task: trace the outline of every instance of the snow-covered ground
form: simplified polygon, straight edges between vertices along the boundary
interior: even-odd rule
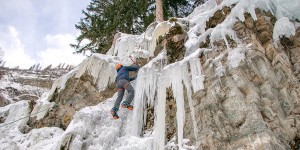
[[[254,20],[256,20],[255,8],[260,8],[267,11],[271,11],[278,19],[275,25],[273,37],[275,41],[279,37],[283,35],[289,36],[294,34],[296,24],[290,20],[295,18],[300,19],[300,15],[298,10],[300,3],[298,0],[281,1],[279,0],[224,0],[223,3],[217,6],[215,0],[209,0],[204,5],[200,6],[188,17],[179,19],[190,22],[191,26],[188,32],[189,39],[185,45],[187,49],[186,56],[183,60],[172,64],[166,65],[163,60],[167,55],[163,52],[140,69],[136,83],[134,83],[136,92],[134,103],[135,109],[131,112],[121,109],[119,112],[120,116],[120,120],[113,120],[110,113],[116,95],[95,106],[87,107],[77,112],[69,126],[65,131],[55,127],[51,127],[35,129],[24,135],[21,131],[26,127],[27,116],[31,116],[28,110],[29,105],[27,101],[23,101],[0,108],[0,116],[7,116],[4,122],[0,124],[0,149],[30,149],[34,150],[43,149],[60,149],[62,145],[73,150],[80,149],[98,150],[101,149],[129,150],[162,149],[176,147],[180,149],[197,149],[198,145],[188,146],[185,144],[190,140],[183,137],[183,127],[185,116],[183,97],[183,85],[187,89],[189,104],[192,109],[191,92],[196,92],[202,89],[205,76],[202,72],[202,68],[198,56],[204,51],[209,51],[213,50],[213,46],[209,49],[199,49],[199,43],[204,41],[208,35],[212,44],[213,41],[223,40],[227,43],[226,35],[230,37],[238,43],[238,47],[234,49],[228,48],[228,62],[232,68],[237,67],[244,57],[244,53],[247,49],[247,45],[242,44],[232,28],[233,24],[237,21],[244,21],[243,12],[249,12]],[[146,36],[140,35],[127,35],[123,34],[113,49],[108,52],[112,55],[119,56],[95,55],[90,60],[86,60],[71,72],[62,78],[54,86],[64,87],[63,85],[70,76],[82,74],[85,70],[89,70],[94,77],[98,87],[104,87],[111,82],[109,77],[115,77],[116,73],[109,71],[102,71],[106,73],[100,75],[101,69],[110,70],[114,69],[114,64],[119,61],[126,65],[132,63],[128,56],[133,53],[134,48],[142,44],[144,50],[153,47],[151,40],[156,40],[157,35],[146,35],[147,39],[141,39]],[[166,88],[172,86],[177,107],[177,138],[178,143],[172,142],[165,144],[165,110]],[[224,22],[211,29],[205,30],[205,24],[214,13],[225,6],[230,6],[236,4],[232,9],[231,13],[225,18]],[[146,105],[151,105],[155,107],[155,125],[153,131],[145,134],[141,137],[145,113],[142,108]],[[217,76],[223,76],[222,65],[217,68]],[[172,24],[164,22],[166,28]],[[197,124],[193,122],[194,129],[197,130]],[[191,117],[196,118],[191,110]],[[20,117],[25,119],[17,121]],[[52,89],[48,95],[52,95]],[[154,53],[149,50],[149,54]],[[105,79],[101,79],[104,75]]]
[[[77,149],[98,149],[104,150],[109,149],[120,150],[118,149],[129,150],[135,149],[138,150],[149,150],[153,149],[153,138],[152,136],[142,138],[131,134],[132,111],[125,109],[120,108],[119,115],[120,119],[114,120],[111,115],[110,111],[113,105],[115,99],[117,95],[115,93],[115,96],[100,104],[92,107],[87,107],[76,113],[74,118],[67,129],[62,135],[60,142],[63,142],[72,137],[74,140],[70,144],[70,149],[76,150]]]
[[[16,148],[21,149],[34,149],[36,150],[41,149],[45,150],[60,149],[61,144],[68,142],[71,138],[73,141],[64,145],[73,150],[88,149],[103,150],[112,149],[117,150],[121,149],[126,150],[130,150],[134,149],[139,150],[149,150],[153,149],[153,136],[149,135],[147,138],[147,135],[142,138],[131,134],[132,111],[125,109],[120,109],[119,114],[120,118],[118,120],[114,120],[111,116],[110,111],[114,102],[116,95],[106,101],[95,106],[87,107],[77,112],[66,131],[56,127],[50,127],[35,129],[26,134],[23,134],[19,131],[26,126],[30,112],[28,112],[28,105],[27,101],[22,101],[0,108],[0,116],[7,112],[9,112],[5,122],[0,125],[0,130],[1,132],[0,137],[1,149],[12,149]],[[15,118],[25,118],[16,122]]]

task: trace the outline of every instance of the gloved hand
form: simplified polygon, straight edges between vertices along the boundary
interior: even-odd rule
[[[131,82],[132,81],[134,80],[138,77],[136,75],[135,77],[129,78]]]

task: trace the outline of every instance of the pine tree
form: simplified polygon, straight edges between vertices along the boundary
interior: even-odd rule
[[[52,66],[52,64],[51,64],[44,69],[45,70],[51,70]]]
[[[146,12],[148,7],[148,0],[92,0],[85,11],[83,13],[85,17],[81,19],[79,23],[74,26],[82,32],[77,38],[77,44],[71,44],[72,47],[76,48],[77,52],[83,52],[87,50],[94,52],[105,53],[110,47],[112,43],[113,35],[118,32],[121,32],[133,34],[141,33],[151,22],[147,21],[145,25],[144,19],[146,20],[148,16]],[[86,45],[81,45],[84,39],[90,40]]]
[[[156,0],[92,0],[86,9],[82,11],[84,18],[81,18],[79,22],[74,26],[81,32],[77,39],[77,44],[71,44],[71,46],[75,48],[78,53],[88,51],[100,53],[106,53],[111,46],[115,33],[119,32],[131,34],[139,34],[145,30],[155,19],[155,6]],[[194,7],[196,7],[192,5],[202,3],[206,0],[158,0],[162,1],[164,18],[167,19],[170,17],[183,17],[191,13]]]
[[[31,71],[33,71],[36,65],[35,64],[28,69]]]
[[[35,71],[39,71],[40,70],[42,66],[41,66],[39,62],[36,66],[35,64],[35,67],[32,69]]]
[[[55,68],[60,69],[61,69],[61,65],[63,65],[61,63]]]

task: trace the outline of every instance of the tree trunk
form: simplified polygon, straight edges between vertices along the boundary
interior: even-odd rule
[[[217,5],[220,5],[222,2],[222,0],[216,0]]]
[[[160,22],[164,21],[163,17],[163,13],[162,0],[156,0],[156,21]]]

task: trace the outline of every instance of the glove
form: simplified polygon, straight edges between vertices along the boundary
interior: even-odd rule
[[[132,81],[136,79],[138,77],[136,76],[131,78],[130,77],[130,81]]]

